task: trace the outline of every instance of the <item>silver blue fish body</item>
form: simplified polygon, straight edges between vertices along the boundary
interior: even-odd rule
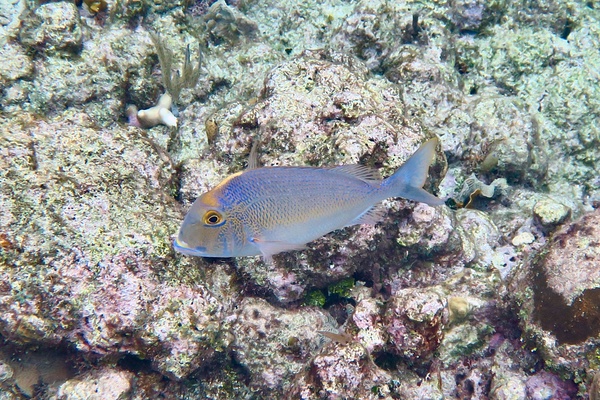
[[[175,249],[185,254],[206,257],[230,257],[260,255],[267,259],[280,252],[304,248],[305,244],[339,228],[362,223],[374,223],[381,215],[374,207],[381,201],[390,197],[402,197],[437,205],[444,204],[441,200],[421,189],[434,154],[437,140],[429,140],[392,176],[384,180],[377,179],[376,173],[366,167],[352,165],[329,168],[295,167],[267,167],[247,170],[229,177],[212,190],[199,197],[194,203],[185,218],[174,244]]]

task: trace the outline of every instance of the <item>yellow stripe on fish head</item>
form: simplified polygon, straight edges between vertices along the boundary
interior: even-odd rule
[[[202,202],[207,205],[211,207],[215,207],[216,208],[221,206],[220,197],[223,188],[234,178],[240,175],[246,171],[241,171],[227,177],[215,187],[211,190],[203,195],[202,196]]]

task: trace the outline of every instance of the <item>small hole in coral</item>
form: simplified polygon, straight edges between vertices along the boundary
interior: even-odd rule
[[[374,361],[376,365],[384,370],[389,371],[395,371],[400,361],[400,357],[388,352],[383,352],[378,354],[374,354]]]
[[[147,372],[152,371],[151,362],[148,360],[143,359],[135,355],[131,354],[127,354],[122,357],[117,361],[117,365],[129,371],[135,372],[139,371],[143,371]]]

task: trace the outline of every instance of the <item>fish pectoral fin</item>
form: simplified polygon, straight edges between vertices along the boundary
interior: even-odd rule
[[[272,256],[279,253],[284,252],[295,250],[301,250],[306,248],[306,244],[300,244],[290,243],[282,241],[269,241],[254,237],[250,239],[250,242],[254,243],[258,248],[262,255],[264,260],[268,262],[272,260]]]

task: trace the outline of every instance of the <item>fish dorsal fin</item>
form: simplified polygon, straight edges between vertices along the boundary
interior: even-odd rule
[[[363,224],[370,225],[374,225],[378,222],[381,221],[387,212],[387,210],[382,204],[378,204],[368,209],[364,212],[358,216],[347,225],[345,226],[350,226]]]
[[[331,170],[349,175],[368,182],[373,181],[381,181],[382,178],[378,170],[359,164],[351,164],[347,165],[343,165],[337,166],[330,168]]]

